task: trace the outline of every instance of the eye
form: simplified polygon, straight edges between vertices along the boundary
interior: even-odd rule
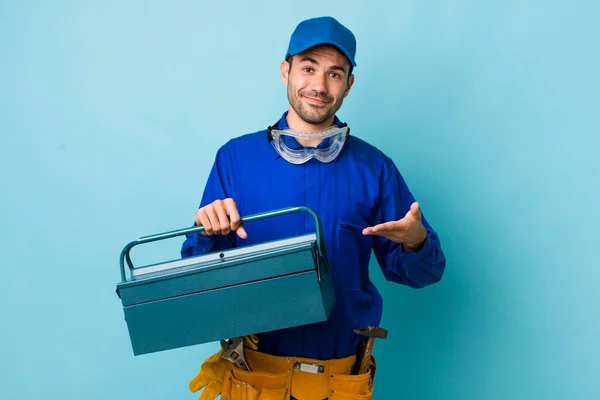
[[[313,68],[311,67],[305,67],[304,66],[303,71],[309,73],[313,72]]]
[[[330,75],[332,78],[339,79],[341,78],[341,75],[335,72],[331,72]]]

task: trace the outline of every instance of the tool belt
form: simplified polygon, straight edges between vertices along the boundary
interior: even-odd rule
[[[374,372],[374,358],[368,372],[352,376],[351,371],[357,356],[352,356],[340,359],[324,360],[296,357],[280,357],[270,355],[249,349],[244,349],[245,357],[251,371],[239,368],[229,361],[224,376],[221,398],[225,400],[289,400],[290,395],[299,400],[322,400],[327,398],[331,400],[352,399],[362,400],[372,399]]]

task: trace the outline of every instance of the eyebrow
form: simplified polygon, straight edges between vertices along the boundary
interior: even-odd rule
[[[309,56],[306,55],[302,57],[300,61],[307,61],[313,64],[318,65],[319,65],[318,61],[315,59]],[[346,70],[341,66],[337,65],[333,65],[331,68],[331,70],[337,70],[346,73]]]

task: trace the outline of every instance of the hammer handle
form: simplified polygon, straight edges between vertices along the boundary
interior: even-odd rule
[[[372,350],[374,345],[374,342],[375,338],[371,336],[368,340],[363,353],[360,366],[359,373],[360,374],[367,373],[370,362]]]

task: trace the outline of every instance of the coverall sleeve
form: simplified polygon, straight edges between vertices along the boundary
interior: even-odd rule
[[[227,163],[224,162],[225,153],[222,147],[217,153],[216,157],[207,181],[199,208],[209,204],[217,200],[221,200],[230,197],[231,190],[228,190],[229,178],[228,180],[229,172],[227,168]],[[186,239],[182,245],[181,252],[182,258],[204,254],[209,252],[225,250],[236,246],[237,242],[235,237],[236,233],[232,232],[227,235],[214,235],[206,236],[196,233],[186,235]]]
[[[402,245],[380,236],[374,235],[373,240],[373,250],[386,280],[406,285],[415,288],[422,288],[437,282],[441,279],[445,269],[446,260],[437,234],[423,216],[422,221],[427,231],[427,237],[422,247],[415,251],[404,251]],[[375,224],[398,220],[404,217],[409,210],[411,205],[415,200],[403,178],[392,161],[388,158],[381,175],[380,188],[380,199],[376,217]]]

